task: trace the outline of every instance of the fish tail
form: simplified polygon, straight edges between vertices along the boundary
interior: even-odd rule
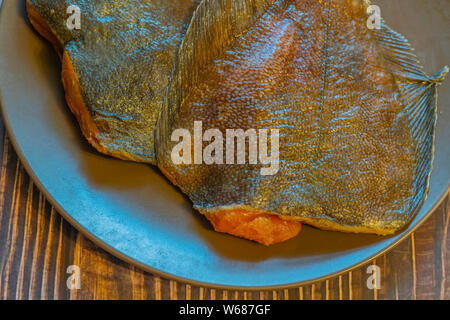
[[[446,66],[443,68],[435,74],[434,75],[430,77],[430,82],[439,84],[443,82],[445,79],[449,71],[449,67],[447,66]]]
[[[398,90],[398,99],[401,104],[406,115],[415,150],[416,164],[414,170],[414,194],[410,203],[410,211],[415,212],[420,208],[428,193],[434,155],[435,131],[437,120],[437,105],[438,87],[444,80],[449,70],[447,66],[432,76],[428,76],[424,71],[423,67],[410,44],[404,36],[387,26],[382,19],[381,28],[373,30],[379,52],[387,68],[393,74]]]
[[[425,76],[425,80],[399,78],[396,80],[399,91],[399,100],[403,106],[408,119],[411,136],[414,142],[415,148],[416,164],[414,170],[414,183],[413,187],[414,193],[411,199],[409,207],[414,216],[420,208],[427,197],[429,189],[429,185],[433,164],[435,149],[435,133],[438,114],[437,109],[438,86],[444,81],[449,69],[447,66],[432,76]]]

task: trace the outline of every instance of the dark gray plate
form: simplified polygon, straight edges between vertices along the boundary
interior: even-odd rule
[[[330,276],[361,264],[391,248],[421,224],[447,191],[450,179],[450,105],[449,81],[441,89],[439,118],[436,143],[436,156],[429,197],[422,209],[406,231],[391,237],[383,237],[327,232],[305,227],[300,236],[285,243],[267,248],[254,243],[214,232],[203,218],[191,209],[191,204],[154,169],[149,166],[121,161],[99,155],[82,138],[77,125],[66,106],[60,80],[60,62],[51,47],[31,29],[24,15],[24,0],[5,0],[0,18],[0,84],[3,115],[11,139],[25,167],[41,190],[64,217],[96,243],[110,252],[149,271],[184,281],[217,287],[252,288],[263,288],[296,285]],[[394,28],[408,36],[417,49],[429,73],[434,72],[450,61],[449,5],[447,1],[398,0],[394,1],[382,1],[384,17]]]

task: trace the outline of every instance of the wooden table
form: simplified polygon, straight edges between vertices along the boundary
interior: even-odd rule
[[[1,167],[0,190],[0,299],[450,299],[450,235],[449,230],[450,200],[449,196],[421,228],[390,252],[360,268],[334,278],[299,288],[262,292],[227,291],[196,287],[154,276],[118,259],[99,248],[71,226],[56,212],[34,185],[22,166],[9,141],[2,122],[0,122],[0,151]],[[374,264],[381,268],[381,289],[371,290],[367,286],[367,267]],[[69,290],[66,283],[69,276],[67,270],[70,265],[79,266],[81,271],[81,290]]]
[[[450,201],[448,197],[420,229],[390,252],[360,268],[334,278],[303,287],[266,292],[237,292],[195,287],[161,278],[145,272],[116,258],[99,248],[72,227],[52,208],[27,175],[8,140],[3,124],[0,119],[0,157],[1,161],[0,192],[0,299],[450,299],[450,238],[449,227]],[[367,267],[374,264],[381,268],[381,289],[371,290],[367,288]],[[69,276],[66,269],[73,265],[79,266],[81,271],[81,290],[68,290],[66,282]],[[382,1],[386,6],[394,3]]]

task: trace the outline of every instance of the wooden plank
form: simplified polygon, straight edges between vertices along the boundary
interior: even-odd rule
[[[415,254],[414,256],[416,272],[416,286],[415,290],[417,299],[450,299],[448,278],[450,272],[448,268],[450,262],[450,258],[448,250],[450,238],[448,234],[449,224],[449,196],[447,199],[414,235]]]

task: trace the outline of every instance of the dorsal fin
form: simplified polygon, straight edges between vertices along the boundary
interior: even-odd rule
[[[388,69],[398,78],[402,78],[410,80],[422,81],[439,82],[443,81],[448,71],[448,67],[444,68],[433,76],[430,77],[425,74],[423,67],[416,55],[413,48],[405,37],[388,26],[381,16],[381,29],[374,28],[373,31],[378,46],[383,57],[387,64]],[[368,15],[369,15],[368,9],[371,4],[371,0],[361,0],[362,4]]]
[[[160,115],[156,133],[156,139],[161,140],[159,143],[165,144],[165,139],[158,139],[159,136],[165,137],[169,136],[167,130],[167,125],[166,121],[170,121],[171,117],[183,100],[186,94],[185,90],[196,82],[201,69],[235,40],[239,35],[250,27],[254,21],[258,19],[276,0],[203,0],[194,13],[191,23],[187,31],[178,53],[178,58],[174,70],[171,83],[168,89],[164,105]]]
[[[376,37],[377,44],[383,57],[386,62],[389,69],[397,78],[402,78],[410,80],[423,81],[428,81],[437,82],[442,81],[445,75],[445,68],[433,78],[426,75],[422,66],[413,49],[406,38],[404,36],[387,26],[383,19],[381,22],[381,30],[374,29],[374,33]]]
[[[244,31],[249,28],[254,21],[275,1],[273,0],[203,0],[194,14],[192,20],[185,37],[180,47],[177,67],[174,76],[188,79],[195,82],[201,68],[219,54],[239,36]]]

